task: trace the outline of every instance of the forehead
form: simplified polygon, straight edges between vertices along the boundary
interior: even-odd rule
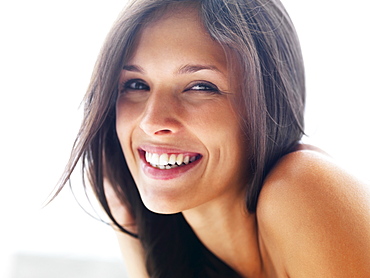
[[[185,63],[189,63],[188,59],[196,59],[200,63],[212,62],[218,64],[218,66],[226,67],[226,61],[224,49],[220,44],[211,38],[204,26],[200,18],[197,10],[193,7],[184,7],[181,9],[172,9],[167,11],[144,25],[143,28],[136,38],[136,42],[129,63],[141,63],[155,58],[168,60],[175,57]]]

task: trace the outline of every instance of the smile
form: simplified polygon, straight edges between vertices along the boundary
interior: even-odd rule
[[[200,154],[193,155],[181,154],[183,153],[178,154],[174,154],[164,153],[160,154],[156,153],[145,152],[145,161],[153,167],[163,170],[168,170],[187,165],[201,158]]]

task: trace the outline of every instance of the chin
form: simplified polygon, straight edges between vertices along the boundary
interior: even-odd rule
[[[183,211],[187,209],[187,207],[183,206],[181,206],[179,202],[174,199],[175,198],[163,200],[163,198],[146,198],[144,195],[142,198],[143,203],[146,208],[152,212],[159,214],[175,214]]]

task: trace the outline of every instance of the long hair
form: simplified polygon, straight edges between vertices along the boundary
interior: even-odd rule
[[[251,213],[255,212],[259,195],[264,179],[277,160],[294,149],[304,133],[304,123],[303,119],[305,99],[304,69],[299,43],[292,22],[279,0],[137,0],[131,2],[121,14],[108,35],[97,61],[85,99],[84,118],[74,146],[70,160],[63,175],[57,193],[67,183],[78,162],[82,162],[83,172],[87,177],[97,197],[110,218],[124,232],[128,232],[116,222],[110,210],[104,190],[103,179],[108,179],[121,201],[129,207],[138,226],[138,236],[146,251],[147,269],[151,277],[238,277],[236,273],[210,253],[199,241],[181,214],[163,215],[152,213],[144,207],[134,181],[127,166],[115,129],[115,104],[118,92],[118,81],[122,68],[134,51],[136,37],[143,28],[158,18],[167,10],[183,5],[193,5],[199,12],[199,16],[210,36],[224,48],[229,67],[237,81],[237,89],[243,100],[238,105],[243,131],[248,140],[248,152],[250,178],[244,182],[247,189],[246,206]]]

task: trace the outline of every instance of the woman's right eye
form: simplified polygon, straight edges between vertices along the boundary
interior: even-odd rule
[[[143,81],[141,80],[135,79],[133,80],[129,80],[123,83],[121,87],[121,92],[132,91],[145,91],[149,90],[149,86]]]

